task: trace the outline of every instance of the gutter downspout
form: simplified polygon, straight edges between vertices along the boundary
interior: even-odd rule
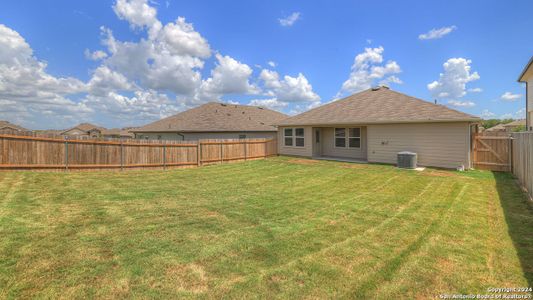
[[[177,135],[181,136],[181,140],[184,141],[185,140],[185,136],[182,134],[178,132]]]
[[[533,129],[533,124],[531,124],[530,115],[528,104],[529,100],[528,89],[528,81],[526,81],[526,118],[526,131],[532,131]]]

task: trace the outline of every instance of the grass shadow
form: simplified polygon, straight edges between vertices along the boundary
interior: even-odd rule
[[[533,286],[533,204],[525,193],[519,186],[517,181],[510,173],[498,172],[493,172],[497,189],[505,216],[505,220],[508,227],[508,231],[520,260],[521,266],[530,287]]]

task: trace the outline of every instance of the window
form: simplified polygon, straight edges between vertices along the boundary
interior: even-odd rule
[[[295,144],[298,147],[304,147],[304,129],[302,128],[296,128],[295,131],[296,131]]]
[[[361,132],[360,128],[349,128],[349,135],[348,137],[349,143],[348,143],[350,148],[360,148],[361,146]]]
[[[335,147],[346,148],[346,147],[351,148],[361,148],[361,129],[357,127],[358,128],[335,128]]]
[[[335,128],[335,147],[346,147],[346,133],[345,128]]]
[[[284,130],[284,145],[287,146],[293,146],[293,129],[291,128],[287,128],[285,129]]]
[[[246,135],[239,135],[239,139],[246,139]]]
[[[305,139],[304,128],[285,128],[284,131],[284,144],[285,146],[289,146],[304,147],[305,143]]]

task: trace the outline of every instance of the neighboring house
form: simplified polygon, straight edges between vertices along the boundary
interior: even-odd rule
[[[64,131],[60,132],[60,135],[67,136],[73,136],[84,137],[97,138],[101,136],[103,131],[106,129],[89,123],[82,123],[78,125]]]
[[[200,106],[163,119],[133,130],[136,138],[145,139],[184,140],[213,139],[265,138],[275,138],[277,135],[277,128],[273,125],[288,117],[286,115],[263,107],[249,106],[228,104],[211,102]]]
[[[486,133],[502,133],[506,132],[506,129],[505,124],[498,124],[494,126],[489,128],[484,131]]]
[[[13,124],[7,121],[4,121],[0,120],[0,131],[4,133],[9,133],[28,132],[32,130],[29,130],[20,126]]]
[[[516,131],[525,130],[522,128],[525,128],[526,124],[526,120],[524,119],[520,119],[522,120],[516,120],[512,122],[505,124],[503,124],[503,128],[504,127],[506,132],[508,133]]]
[[[101,134],[105,138],[115,138],[130,139],[134,138],[134,134],[130,131],[138,128],[134,127],[127,127],[129,128],[124,128],[120,129],[120,128],[107,129],[103,130]]]
[[[518,82],[525,83],[526,85],[526,126],[528,131],[533,131],[533,57],[532,57],[522,72],[519,78],[518,77]]]
[[[393,91],[386,87],[379,87],[370,89],[330,103],[278,122],[279,130],[279,154],[310,157],[343,158],[382,163],[396,163],[398,151],[412,151],[418,154],[419,165],[449,168],[471,167],[471,145],[472,133],[476,132],[481,119],[477,117]]]

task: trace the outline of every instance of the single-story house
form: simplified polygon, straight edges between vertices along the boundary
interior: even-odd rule
[[[501,123],[489,128],[488,128],[483,131],[486,133],[506,133],[507,131],[505,126],[506,125]]]
[[[526,120],[524,119],[520,119],[522,120],[516,120],[512,122],[505,124],[503,124],[503,128],[504,127],[506,132],[510,133],[518,130],[522,130],[523,131],[526,125]]]
[[[4,121],[0,120],[0,132],[5,133],[14,133],[25,132],[29,132],[32,130],[29,130],[20,126],[13,124],[7,121]]]
[[[528,131],[533,131],[533,56],[531,58],[518,78],[518,82],[525,83],[526,85],[526,127]]]
[[[67,136],[88,137],[93,138],[97,138],[101,136],[103,130],[104,132],[105,128],[88,123],[81,123],[69,129],[60,132],[60,135]]]
[[[262,107],[230,104],[211,102],[160,120],[139,128],[131,130],[137,139],[186,140],[211,139],[232,139],[255,138],[276,138],[277,134],[277,128],[273,125],[288,117],[279,112]]]
[[[380,163],[396,164],[398,152],[408,151],[417,152],[419,165],[448,168],[471,167],[472,134],[477,131],[477,126],[481,120],[477,117],[441,105],[435,104],[394,91],[383,86],[366,90],[342,99],[334,101],[277,123],[279,127],[278,144],[280,154],[308,157],[357,160]]]
[[[120,128],[104,129],[101,133],[102,137],[107,138],[115,138],[130,139],[134,138],[134,134],[130,131],[136,129],[135,127],[128,127],[126,128]]]

